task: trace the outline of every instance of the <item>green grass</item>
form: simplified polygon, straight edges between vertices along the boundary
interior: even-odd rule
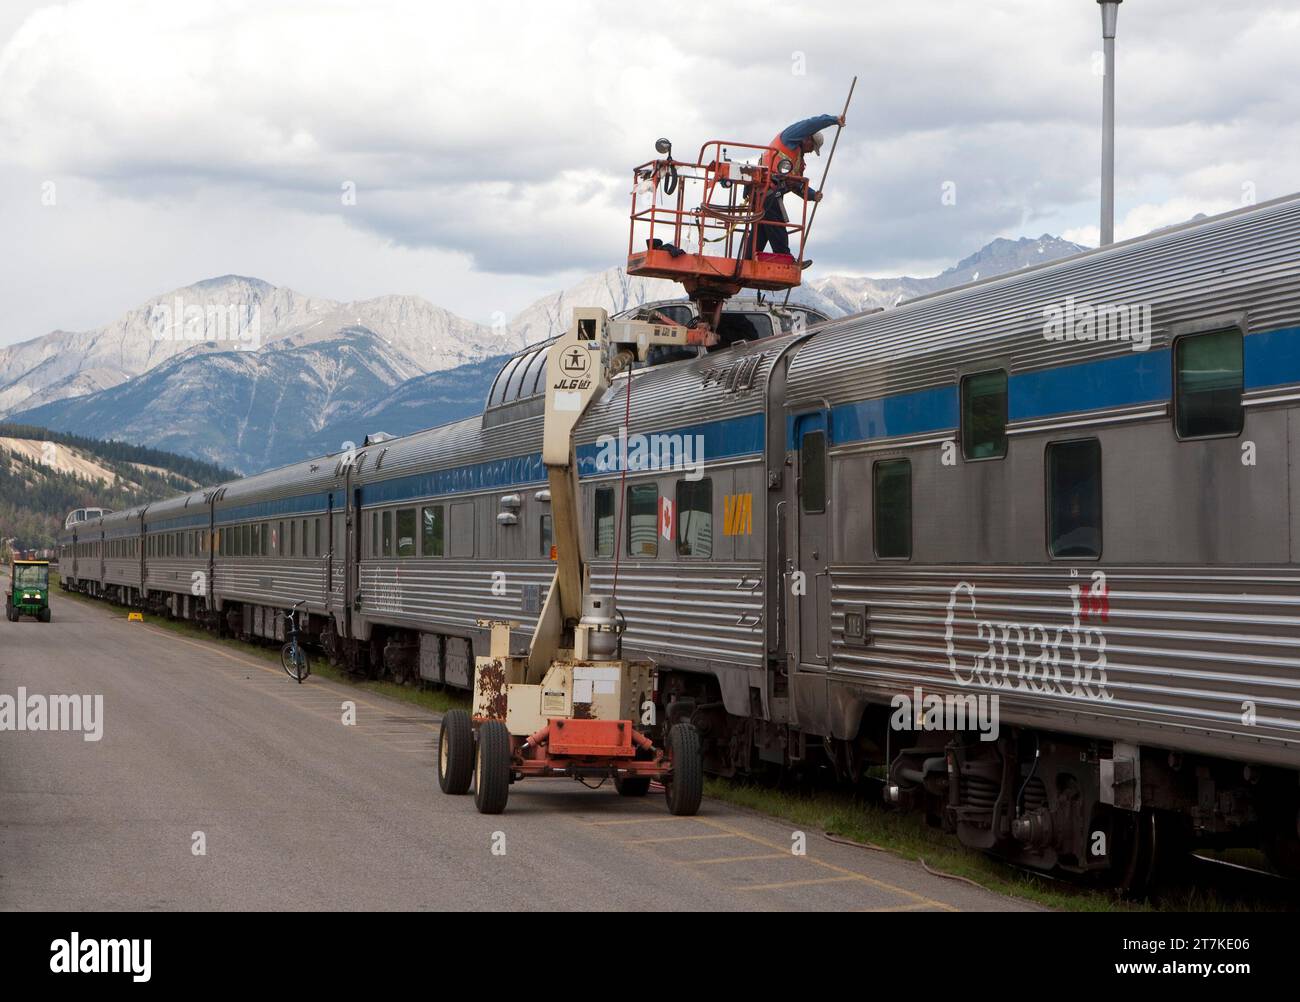
[[[317,653],[313,652],[311,659],[312,674],[364,691],[414,705],[440,714],[451,708],[469,708],[468,694],[436,689],[426,689],[416,684],[400,685],[387,681],[363,680],[329,664]],[[246,642],[231,638],[220,638],[202,627],[187,621],[171,619],[146,613],[143,618],[146,623],[185,637],[226,648],[280,667],[280,645]],[[128,610],[75,592],[59,592],[59,597],[72,599],[126,617]],[[57,588],[57,576],[51,572],[51,589]]]
[[[716,799],[786,820],[808,830],[819,830],[869,847],[864,852],[885,851],[905,859],[923,862],[932,871],[967,879],[989,890],[1058,910],[1095,912],[1176,911],[1243,911],[1284,910],[1295,906],[1284,898],[1224,897],[1217,889],[1201,886],[1194,880],[1164,888],[1156,901],[1127,901],[1112,891],[1025,872],[961,845],[956,838],[928,825],[920,814],[899,812],[861,794],[846,790],[790,790],[732,780],[708,779],[705,793]],[[1231,860],[1246,865],[1259,866],[1257,854]]]

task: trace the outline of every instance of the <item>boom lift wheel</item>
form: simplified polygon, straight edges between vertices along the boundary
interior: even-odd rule
[[[505,724],[497,720],[484,721],[479,730],[477,752],[475,760],[474,781],[475,788],[474,797],[477,810],[483,814],[501,814],[505,809],[511,775],[511,739]]]
[[[692,724],[683,722],[674,725],[669,734],[668,744],[672,765],[671,778],[665,782],[667,804],[671,814],[681,816],[693,816],[698,812],[703,792],[703,774],[702,751],[699,733]]]
[[[614,779],[614,785],[618,794],[625,797],[641,797],[647,795],[651,781],[649,777],[616,777]]]
[[[468,792],[474,769],[474,741],[471,722],[467,711],[454,709],[444,713],[440,728],[437,772],[440,787],[445,794],[462,795]]]

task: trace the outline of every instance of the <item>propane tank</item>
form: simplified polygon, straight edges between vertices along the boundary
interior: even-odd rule
[[[584,597],[583,612],[579,625],[588,631],[588,653],[592,659],[609,660],[613,658],[618,646],[618,630],[617,617],[613,599],[602,595],[589,595]]]

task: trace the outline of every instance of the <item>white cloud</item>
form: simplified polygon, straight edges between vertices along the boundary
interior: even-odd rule
[[[931,0],[925,4],[745,3],[618,5],[597,2],[433,4],[417,0],[186,0],[77,0],[32,11],[0,51],[0,166],[11,183],[0,190],[0,217],[26,222],[26,253],[4,252],[0,292],[26,337],[68,320],[28,290],[59,277],[71,289],[105,285],[79,244],[112,239],[113,269],[132,288],[163,289],[151,245],[169,247],[165,263],[230,262],[224,271],[257,272],[276,282],[299,272],[293,230],[330,243],[309,248],[321,274],[384,276],[363,261],[404,262],[424,296],[479,317],[489,313],[476,290],[540,289],[562,272],[613,265],[624,249],[630,166],[649,157],[657,135],[673,137],[679,154],[715,136],[764,142],[783,125],[809,114],[838,111],[850,76],[861,78],[810,249],[820,272],[896,273],[914,262],[955,260],[997,235],[1038,234],[1048,227],[1080,234],[1095,224],[1100,80],[1091,70],[1100,21],[1095,4],[1047,5],[1038,0]],[[1238,203],[1246,182],[1261,200],[1292,189],[1300,160],[1300,82],[1292,69],[1300,31],[1300,13],[1283,4],[1256,2],[1194,11],[1178,0],[1147,0],[1121,8],[1119,42],[1118,230]],[[42,180],[79,195],[74,214],[30,211]],[[939,185],[956,182],[957,204],[940,204]],[[357,205],[340,205],[342,182],[356,183]],[[345,298],[357,291],[318,287],[308,291]],[[114,230],[128,216],[148,230]]]

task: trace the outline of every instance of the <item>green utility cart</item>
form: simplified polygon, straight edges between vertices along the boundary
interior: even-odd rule
[[[6,597],[6,615],[9,621],[15,622],[24,614],[46,623],[52,619],[49,604],[49,562],[42,560],[22,560],[16,559],[11,562],[9,587]]]

